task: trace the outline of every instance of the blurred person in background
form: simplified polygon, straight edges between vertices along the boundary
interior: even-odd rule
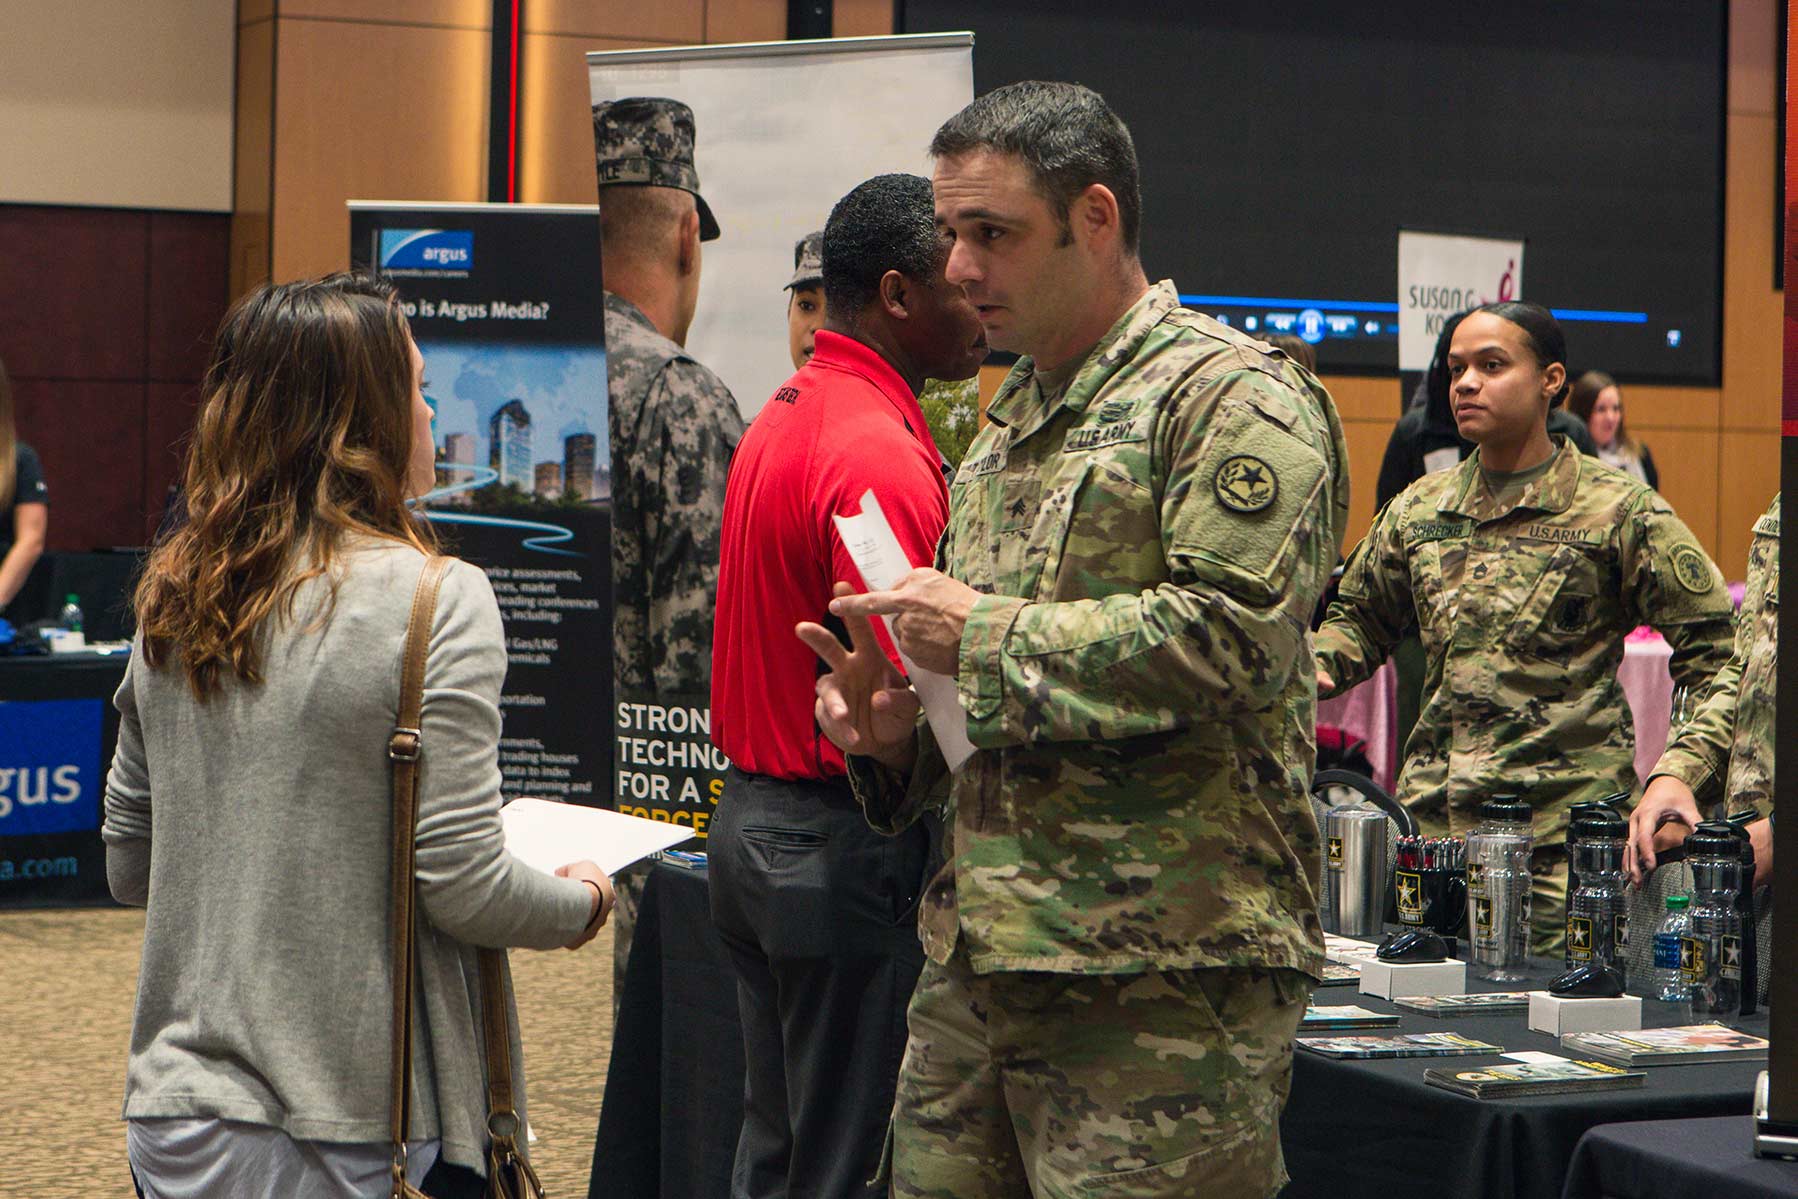
[[[12,389],[4,364],[0,361],[0,615],[10,619],[20,615],[8,611],[45,548],[47,534],[48,490],[35,450],[17,437]]]
[[[806,234],[794,246],[795,270],[785,289],[789,292],[787,311],[790,356],[795,370],[804,366],[815,353],[815,335],[826,321],[826,300],[822,270],[823,231]]]
[[[1567,406],[1587,424],[1601,461],[1631,475],[1651,488],[1658,490],[1658,472],[1648,447],[1630,435],[1625,426],[1620,390],[1615,380],[1608,374],[1595,370],[1585,372],[1574,383]]]
[[[1315,347],[1296,335],[1284,333],[1272,333],[1261,340],[1285,353],[1287,357],[1315,375],[1317,371]]]

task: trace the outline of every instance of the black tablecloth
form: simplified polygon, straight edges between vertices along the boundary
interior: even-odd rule
[[[706,875],[667,865],[655,865],[647,881],[633,938],[600,1117],[589,1191],[590,1199],[726,1199],[742,1109],[744,1068],[734,972],[711,923]]]
[[[1750,1112],[1752,1087],[1765,1061],[1650,1067],[1641,1089],[1481,1101],[1425,1085],[1422,1075],[1431,1066],[1471,1067],[1503,1060],[1490,1056],[1345,1062],[1299,1051],[1296,1056],[1292,1095],[1282,1120],[1282,1140],[1292,1181],[1287,1199],[1392,1199],[1398,1195],[1452,1195],[1469,1199],[1559,1196],[1576,1143],[1590,1127],[1615,1122],[1740,1115]],[[1454,1031],[1502,1046],[1508,1051],[1560,1051],[1556,1038],[1527,1030],[1526,1015],[1441,1019],[1405,1012],[1399,1027],[1369,1033]],[[1319,988],[1312,1002],[1321,1005],[1352,1003],[1386,1013],[1398,1008],[1348,987]],[[1670,1005],[1644,1001],[1645,1026],[1683,1023]],[[1527,989],[1541,986],[1554,972],[1544,966],[1534,981],[1496,986],[1470,980],[1469,990]],[[1763,1037],[1768,1032],[1765,1013],[1755,1019],[1727,1021]]]
[[[1733,1199],[1787,1199],[1798,1194],[1798,1162],[1756,1159],[1752,1155],[1753,1117],[1728,1117],[1715,1119],[1654,1121],[1597,1126],[1579,1140],[1568,1173],[1563,1199],[1691,1199],[1694,1195]]]
[[[100,707],[98,744],[87,741],[81,775],[87,827],[49,833],[17,834],[14,826],[23,826],[23,808],[11,801],[19,795],[16,775],[0,780],[0,797],[7,797],[6,815],[0,818],[0,907],[68,906],[111,902],[105,873],[104,847],[99,834],[101,788],[116,744],[119,716],[110,702],[124,676],[127,653],[0,656],[0,719],[6,718],[4,704],[70,700],[91,701]],[[39,747],[27,745],[22,759],[0,760],[0,766],[14,770],[33,762]],[[54,754],[34,764],[53,768],[66,762]]]
[[[1628,1121],[1746,1115],[1761,1062],[1653,1067],[1642,1089],[1481,1102],[1424,1085],[1423,1073],[1430,1065],[1492,1062],[1490,1057],[1350,1062],[1298,1053],[1292,1095],[1282,1121],[1282,1138],[1292,1179],[1286,1199],[1385,1199],[1435,1195],[1485,1199],[1560,1195],[1575,1145],[1593,1126]],[[732,970],[710,923],[705,875],[657,865],[649,877],[629,964],[597,1139],[589,1199],[724,1199],[740,1116],[743,1066]],[[1528,1031],[1524,1015],[1443,1020],[1405,1012],[1398,1032],[1453,1031],[1519,1050],[1559,1050],[1554,1038]],[[1384,1012],[1398,1009],[1349,987],[1319,988],[1313,1000],[1320,1005],[1353,1003]],[[1643,1020],[1649,1025],[1679,1023],[1668,1006],[1646,1001]],[[1552,976],[1545,966],[1535,982],[1500,987],[1470,981],[1470,989],[1525,989]],[[1764,1037],[1765,1015],[1739,1024]]]

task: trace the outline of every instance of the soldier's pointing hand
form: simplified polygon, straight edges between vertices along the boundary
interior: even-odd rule
[[[964,628],[980,592],[932,568],[917,568],[902,576],[893,589],[835,598],[830,605],[831,612],[844,619],[882,615],[893,616],[892,628],[900,650],[918,666],[952,678],[959,673],[959,653]]]

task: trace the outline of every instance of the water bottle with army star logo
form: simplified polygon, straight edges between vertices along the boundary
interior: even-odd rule
[[[1693,873],[1694,901],[1690,915],[1690,931],[1681,944],[1681,976],[1691,989],[1693,1017],[1739,1015],[1742,981],[1742,920],[1735,901],[1742,881],[1742,860],[1738,833],[1726,822],[1702,822],[1686,841],[1687,859]]]
[[[1570,844],[1579,884],[1568,900],[1565,960],[1568,968],[1599,963],[1612,968],[1627,981],[1627,906],[1624,893],[1623,857],[1628,826],[1618,817],[1586,814],[1578,822],[1577,836]]]
[[[1513,796],[1499,795],[1481,805],[1481,823],[1466,840],[1467,871],[1468,937],[1474,974],[1490,981],[1513,981],[1526,978],[1532,878],[1529,865],[1532,845],[1530,807]]]

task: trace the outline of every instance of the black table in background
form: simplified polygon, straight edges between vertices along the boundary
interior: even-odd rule
[[[1798,1162],[1755,1159],[1751,1150],[1754,1127],[1753,1117],[1731,1117],[1714,1119],[1657,1121],[1596,1126],[1577,1142],[1562,1199],[1690,1199],[1695,1196],[1714,1196],[1718,1199],[1785,1199],[1798,1195]]]
[[[1593,1126],[1622,1122],[1746,1115],[1762,1061],[1652,1067],[1642,1089],[1482,1102],[1424,1085],[1423,1070],[1433,1065],[1473,1066],[1492,1057],[1344,1062],[1302,1052],[1297,1054],[1292,1095],[1282,1120],[1282,1139],[1292,1180],[1285,1199],[1403,1199],[1413,1196],[1495,1199],[1558,1198],[1577,1142]],[[741,1115],[743,1064],[733,972],[710,923],[706,876],[658,864],[648,880],[622,996],[598,1132],[589,1199],[725,1199]],[[1453,1031],[1501,1045],[1508,1051],[1559,1049],[1555,1038],[1528,1031],[1523,1015],[1445,1020],[1404,1012],[1399,1032]],[[1317,1004],[1358,1004],[1381,1012],[1398,1009],[1346,986],[1318,989]],[[1646,1003],[1645,1024],[1678,1023],[1667,1005]],[[1764,1017],[1733,1023],[1764,1037],[1768,1021]],[[1502,987],[1471,982],[1471,989],[1524,989],[1551,977],[1546,968],[1537,983]]]
[[[742,1115],[744,1065],[734,972],[711,923],[706,875],[658,863],[652,867],[641,903],[617,1017],[591,1172],[589,1199],[727,1199],[732,1162]]]
[[[1406,1195],[1451,1195],[1461,1199],[1553,1198],[1560,1196],[1576,1143],[1589,1128],[1608,1123],[1747,1115],[1753,1088],[1764,1061],[1650,1067],[1640,1089],[1481,1101],[1425,1085],[1423,1072],[1432,1066],[1471,1069],[1503,1061],[1496,1055],[1356,1061],[1330,1059],[1302,1051],[1296,1053],[1292,1095],[1282,1119],[1282,1142],[1292,1180],[1285,1199],[1390,1199]],[[1528,1030],[1524,1015],[1440,1019],[1403,1011],[1398,1029],[1369,1030],[1368,1035],[1451,1031],[1503,1046],[1506,1051],[1561,1052],[1556,1038]],[[1318,989],[1312,1001],[1318,1005],[1355,1004],[1382,1012],[1399,1011],[1394,1005],[1344,986]],[[1650,1027],[1684,1023],[1671,1006],[1645,1000],[1642,1023]],[[1533,981],[1501,985],[1469,981],[1469,991],[1522,990],[1543,985],[1556,971],[1543,966]],[[1756,1018],[1723,1021],[1766,1037],[1768,1021],[1764,1012]]]
[[[97,820],[91,829],[36,835],[0,835],[0,907],[51,907],[111,903],[104,862],[104,849]],[[101,729],[98,750],[98,777],[91,781],[96,790],[102,786],[117,739],[119,717],[111,701],[124,675],[129,655],[123,651],[104,655],[90,652],[50,655],[14,655],[0,657],[0,719],[5,719],[5,702],[82,699],[101,703]],[[14,762],[0,762],[0,766],[16,767]]]

